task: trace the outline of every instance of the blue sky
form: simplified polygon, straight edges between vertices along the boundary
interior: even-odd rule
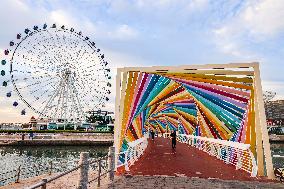
[[[284,99],[284,66],[283,62],[284,56],[284,0],[252,0],[248,1],[238,0],[152,0],[66,0],[2,0],[0,8],[0,21],[1,25],[0,36],[0,47],[1,51],[7,47],[10,40],[15,38],[15,34],[28,27],[45,23],[56,23],[72,26],[90,36],[104,52],[112,67],[115,74],[115,67],[133,66],[176,65],[260,61],[263,89],[277,92],[277,99]],[[15,109],[11,106],[12,101],[4,99],[5,91],[2,87],[0,101],[0,121],[13,121],[15,117],[19,115],[20,109]],[[32,113],[18,119],[25,122]]]

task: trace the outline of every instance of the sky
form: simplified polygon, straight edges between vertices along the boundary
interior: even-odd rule
[[[14,39],[17,33],[22,32],[25,28],[46,23],[50,25],[54,23],[73,27],[94,39],[97,45],[104,53],[111,67],[114,76],[117,67],[138,66],[165,66],[201,64],[210,64],[250,62],[260,62],[263,90],[269,90],[277,93],[276,99],[284,99],[284,55],[284,0],[278,0],[181,0],[70,0],[1,0],[0,13],[0,21],[1,25],[0,34],[0,58],[2,58],[4,49],[8,48],[10,40]],[[26,108],[22,102],[17,108],[11,106],[17,97],[9,98],[5,97],[6,92],[13,89],[8,87],[0,87],[0,122],[27,122],[34,113],[30,110],[25,117],[20,115],[21,110]],[[108,108],[114,110],[114,88]]]

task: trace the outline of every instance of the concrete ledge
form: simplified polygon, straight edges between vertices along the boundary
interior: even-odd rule
[[[113,141],[112,139],[110,140],[43,140],[45,139],[39,140],[41,139],[37,139],[35,140],[23,140],[25,141],[19,140],[18,141],[10,140],[6,141],[2,140],[0,142],[0,146],[83,146],[102,145],[109,146],[113,145]]]

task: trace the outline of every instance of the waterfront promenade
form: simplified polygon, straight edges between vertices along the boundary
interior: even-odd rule
[[[0,146],[34,146],[55,145],[112,145],[113,143],[113,134],[109,133],[58,133],[54,134],[48,133],[36,133],[32,140],[29,137],[27,133],[25,136],[23,141],[21,133],[17,134],[1,134],[0,137]]]

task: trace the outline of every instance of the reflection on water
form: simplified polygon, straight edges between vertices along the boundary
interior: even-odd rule
[[[47,173],[50,166],[50,162],[52,162],[53,172],[59,172],[67,170],[72,168],[76,166],[78,162],[81,152],[89,152],[90,158],[94,158],[101,157],[107,155],[108,151],[108,147],[102,146],[44,146],[36,147],[38,146],[30,147],[25,146],[21,147],[0,147],[0,186],[11,182],[15,181],[15,177],[16,171],[21,164],[22,171],[22,178],[26,178],[45,173]],[[1,173],[11,172],[8,174],[1,174]],[[8,178],[11,179],[4,180]]]
[[[271,145],[271,150],[273,158],[272,158],[274,166],[275,167],[283,167],[284,169],[284,143],[273,143],[269,144]]]

